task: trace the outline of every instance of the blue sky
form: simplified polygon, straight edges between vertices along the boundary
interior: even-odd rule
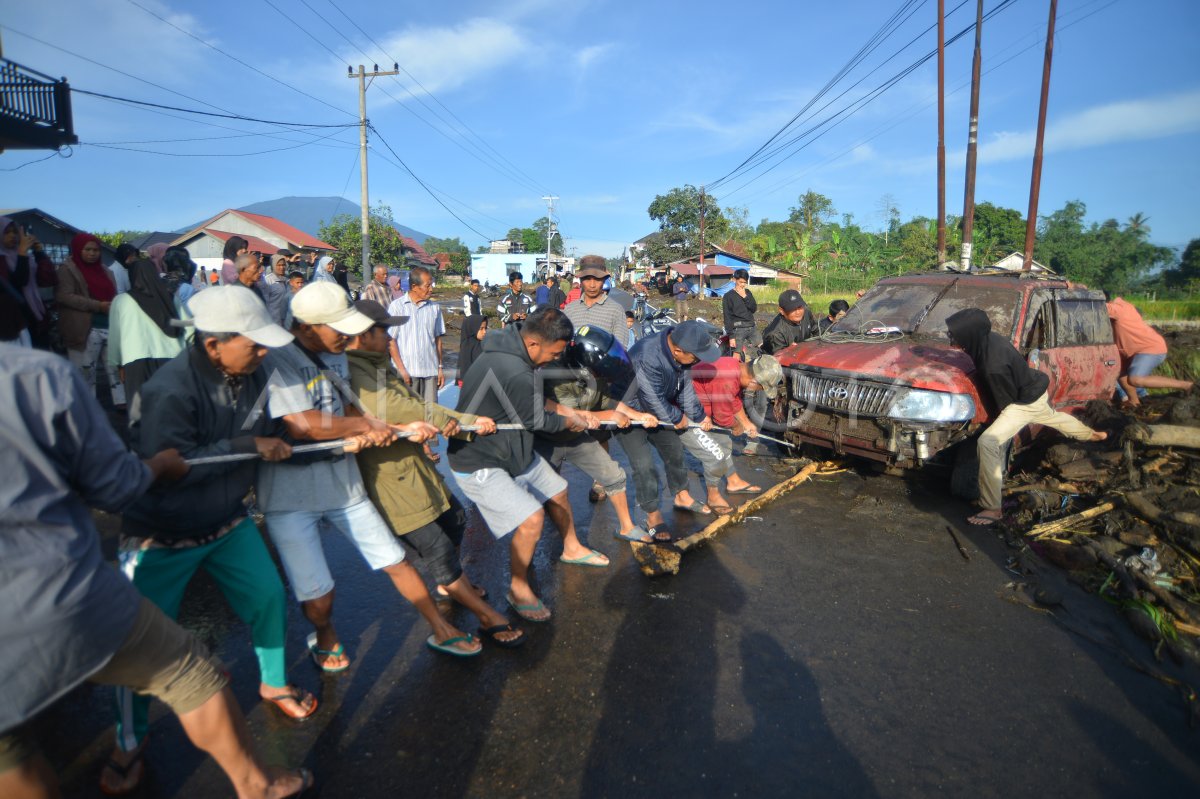
[[[654,228],[645,211],[655,195],[684,184],[709,184],[737,165],[797,112],[904,2],[900,0],[843,0],[837,3],[584,0],[383,4],[358,0],[213,0],[203,3],[154,0],[61,1],[24,6],[0,24],[5,57],[100,93],[281,121],[336,125],[357,120],[357,83],[346,78],[346,64],[398,62],[414,77],[382,78],[368,90],[368,115],[393,150],[467,222],[457,221],[399,168],[377,138],[370,163],[371,201],[388,203],[399,222],[433,235],[462,237],[471,247],[544,214],[543,193],[559,195],[558,216],[569,249],[612,255]],[[1086,201],[1091,220],[1147,213],[1155,242],[1179,247],[1200,234],[1200,63],[1195,44],[1200,28],[1200,4],[1194,0],[1060,0],[1040,211],[1049,212],[1076,198]],[[76,94],[74,124],[82,142],[68,159],[55,157],[2,175],[0,207],[36,206],[91,230],[177,228],[229,208],[286,195],[358,196],[357,128],[296,131],[238,121],[155,113]],[[798,195],[812,187],[868,229],[881,227],[880,198],[891,194],[903,217],[935,214],[936,75],[933,60],[754,183],[729,182],[715,193],[723,206],[747,207],[750,221],[785,218]],[[1048,0],[1017,0],[984,26],[984,67],[977,199],[1026,210]],[[960,212],[972,38],[968,35],[947,50],[948,211]],[[832,93],[852,84],[935,21],[936,0],[916,0],[916,12]],[[819,120],[935,47],[931,31],[823,113]],[[225,57],[152,16],[146,8],[279,81]],[[947,19],[948,35],[970,24],[975,3],[967,3]],[[0,168],[11,169],[44,154],[13,151],[0,155]],[[178,154],[221,154],[229,157],[163,155],[97,147],[98,143]],[[157,83],[161,89],[84,61],[72,53]],[[349,16],[382,47],[382,52],[346,20]]]

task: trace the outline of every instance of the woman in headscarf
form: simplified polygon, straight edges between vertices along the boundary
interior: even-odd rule
[[[164,242],[160,242],[152,245],[147,249],[147,256],[153,263],[160,275],[164,274],[166,270],[164,260],[164,256],[168,249],[168,245]]]
[[[334,276],[333,271],[334,259],[330,256],[324,256],[319,259],[313,275],[312,282],[324,281],[337,282]]]
[[[487,322],[486,317],[479,315],[466,316],[463,322],[458,356],[456,384],[461,387],[463,377],[470,366],[482,351],[482,341],[487,332]]]
[[[182,351],[181,330],[171,324],[178,316],[171,284],[159,274],[157,266],[151,259],[141,259],[130,267],[131,286],[129,292],[117,296],[113,301],[109,315],[108,364],[119,369],[132,410],[138,404],[141,386],[162,366]],[[181,283],[174,281],[175,288]]]
[[[45,308],[38,291],[40,274],[48,264],[52,278],[54,268],[42,251],[40,242],[9,217],[0,216],[0,340],[16,342],[27,347],[32,346],[39,333],[45,317]]]
[[[404,293],[402,286],[402,281],[400,275],[393,275],[388,277],[387,281],[391,294],[391,299],[394,300],[399,299]]]
[[[70,241],[70,254],[59,267],[56,300],[59,307],[59,329],[70,360],[82,370],[89,386],[94,389],[96,382],[96,369],[106,362],[104,351],[107,345],[110,306],[118,291],[112,273],[101,262],[101,241],[91,234],[79,233]],[[107,371],[113,406],[122,410],[126,402],[124,390],[115,368],[110,366]]]
[[[333,275],[335,281],[349,296],[351,289],[348,280],[348,269],[344,264],[336,263]]]

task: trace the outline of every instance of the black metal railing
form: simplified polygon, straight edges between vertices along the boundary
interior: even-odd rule
[[[79,142],[73,131],[69,85],[65,79],[57,80],[11,61],[0,59],[0,147],[8,149],[25,149],[54,148]]]

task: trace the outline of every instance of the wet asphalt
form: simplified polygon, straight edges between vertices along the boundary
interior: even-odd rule
[[[308,625],[292,601],[288,645],[293,680],[319,696],[322,706],[311,721],[294,723],[257,700],[257,669],[248,633],[204,574],[195,578],[180,618],[222,658],[265,760],[314,770],[318,785],[309,795],[326,797],[887,796],[1196,796],[1200,785],[1200,733],[1190,727],[1182,692],[1145,672],[1200,682],[1199,674],[1156,662],[1115,611],[1027,553],[1019,559],[992,533],[964,526],[965,506],[948,497],[944,477],[931,473],[913,482],[854,470],[815,479],[705,547],[685,554],[680,575],[651,580],[640,574],[627,545],[614,540],[611,503],[589,504],[585,477],[567,467],[580,535],[614,560],[607,570],[558,564],[562,544],[548,527],[536,554],[536,587],[555,615],[549,624],[522,623],[530,640],[519,650],[488,648],[477,658],[457,659],[426,650],[427,626],[381,574],[370,573],[350,544],[335,533],[324,541],[337,586],[335,620],[354,664],[340,676],[320,676],[303,650]],[[99,796],[95,778],[112,744],[110,690],[83,686],[45,715],[36,726],[68,796]],[[216,797],[233,795],[220,770],[187,743],[177,722],[156,705],[143,796]],[[461,554],[468,574],[503,608],[509,541],[495,541],[474,512]],[[740,473],[765,487],[795,471],[775,457],[739,458]],[[1052,612],[1032,606],[1027,599],[1039,584],[1064,598]],[[703,527],[705,519],[683,512],[668,520],[680,535]],[[445,608],[464,630],[478,625],[458,607]],[[970,559],[962,558],[946,528],[953,524]],[[692,474],[693,494],[702,497],[699,473]]]

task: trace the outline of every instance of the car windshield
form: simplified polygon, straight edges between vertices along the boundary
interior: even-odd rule
[[[1011,287],[982,287],[956,280],[947,291],[947,285],[922,283],[877,285],[852,307],[845,317],[830,328],[831,332],[858,334],[869,332],[899,332],[927,338],[947,340],[946,319],[957,311],[972,307],[982,309],[991,318],[993,331],[1010,336],[1020,294]]]

